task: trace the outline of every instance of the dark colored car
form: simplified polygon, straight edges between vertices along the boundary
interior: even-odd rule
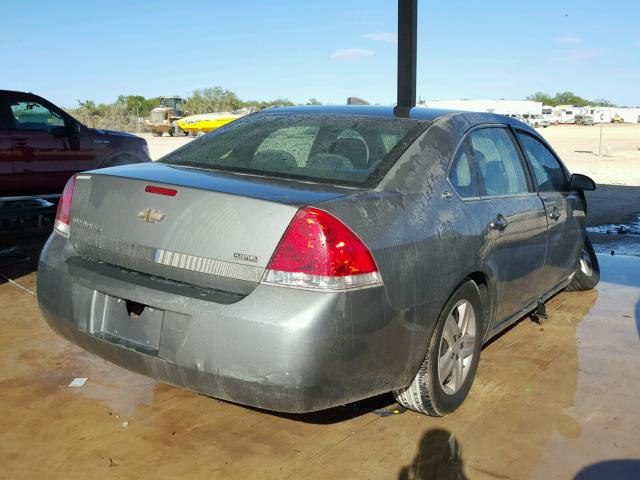
[[[43,98],[30,93],[0,90],[0,199],[11,197],[53,196],[59,195],[70,176],[81,171],[119,165],[150,161],[146,140],[124,132],[94,129],[86,127],[62,110]]]
[[[585,234],[585,191],[596,187],[588,177],[570,174],[544,139],[526,124],[501,115],[367,106],[277,108],[244,117],[178,149],[156,163],[118,167],[79,174],[66,185],[52,234],[40,257],[37,294],[43,314],[54,330],[86,349],[124,367],[219,398],[268,409],[291,412],[320,410],[392,390],[403,406],[435,416],[457,409],[469,392],[484,343],[535,308],[542,314],[544,301],[562,289],[590,289],[600,279],[597,260]]]

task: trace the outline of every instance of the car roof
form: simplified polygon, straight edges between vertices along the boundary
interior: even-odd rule
[[[31,92],[17,91],[8,90],[4,90],[0,89],[0,95],[16,95],[14,94],[22,95],[29,95],[38,96]]]
[[[45,98],[31,92],[4,90],[0,89],[0,98],[13,96],[24,97],[30,98],[34,100],[46,102],[50,104],[52,103]]]
[[[502,115],[490,113],[420,107],[407,108],[403,107],[368,105],[314,105],[312,106],[298,106],[274,107],[261,111],[266,112],[298,114],[323,114],[363,116],[394,118],[405,118],[418,120],[433,121],[443,117],[465,116],[475,124],[488,123],[501,123],[522,126],[522,123],[515,119]]]

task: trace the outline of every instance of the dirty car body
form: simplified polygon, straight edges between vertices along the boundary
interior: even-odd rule
[[[457,286],[469,279],[479,286],[483,300],[481,337],[484,342],[568,284],[577,268],[584,232],[585,200],[582,191],[569,191],[570,174],[560,162],[548,172],[563,189],[540,185],[526,149],[551,149],[533,129],[517,120],[493,114],[361,106],[279,108],[245,117],[195,141],[155,163],[107,168],[76,176],[69,215],[59,221],[40,258],[37,295],[45,318],[54,330],[85,349],[126,368],[218,398],[275,411],[306,412],[331,407],[408,386],[421,365],[440,312]],[[313,224],[313,214],[357,246],[359,268],[334,275],[295,273],[297,256],[286,249],[298,229]],[[493,157],[510,154],[521,167],[498,165]],[[336,241],[336,255],[347,255],[339,241],[327,234],[320,242]],[[512,169],[521,168],[514,183]]]

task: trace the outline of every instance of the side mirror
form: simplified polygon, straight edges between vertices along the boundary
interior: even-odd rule
[[[59,138],[69,135],[69,131],[67,127],[63,126],[57,126],[56,127],[52,127],[49,131],[54,137]]]
[[[596,183],[589,177],[585,175],[579,174],[572,174],[570,181],[570,190],[575,191],[591,191],[596,190]]]
[[[76,135],[81,133],[81,128],[79,123],[75,121],[71,122],[68,128],[68,130],[71,135]]]

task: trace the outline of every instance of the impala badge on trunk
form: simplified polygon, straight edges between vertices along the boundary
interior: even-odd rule
[[[160,223],[166,218],[166,214],[158,210],[150,208],[140,211],[137,216],[145,221],[145,222],[154,224],[155,223]]]

